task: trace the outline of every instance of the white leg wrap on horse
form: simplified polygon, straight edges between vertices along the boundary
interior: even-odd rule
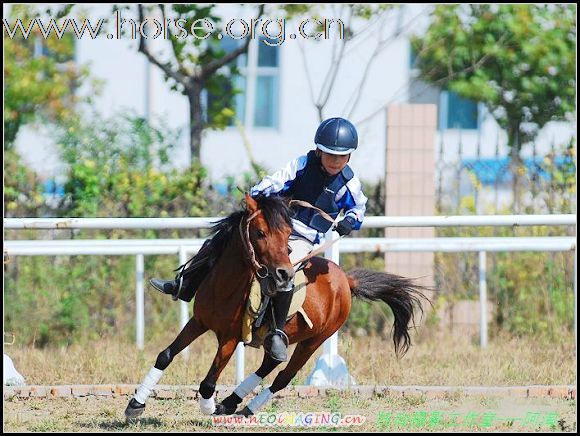
[[[254,390],[254,388],[258,386],[263,379],[255,374],[257,373],[252,373],[237,386],[234,392],[238,397],[242,399]]]
[[[164,371],[153,367],[149,372],[137,390],[134,398],[141,404],[145,404],[146,401],[152,390],[157,384],[162,376]]]
[[[206,415],[210,415],[215,412],[216,407],[215,405],[214,396],[215,398],[215,393],[208,399],[204,399],[204,398],[200,396],[200,408],[202,413]]]
[[[270,391],[269,387],[261,391],[257,396],[253,398],[247,406],[252,412],[254,415],[262,408],[264,404],[272,398],[274,394]]]

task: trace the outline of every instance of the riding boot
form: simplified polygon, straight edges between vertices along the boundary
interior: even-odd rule
[[[156,289],[165,294],[171,295],[175,302],[178,298],[189,303],[193,297],[195,290],[190,286],[196,283],[199,284],[213,265],[210,258],[212,240],[208,239],[204,243],[196,255],[175,270],[178,272],[174,280],[165,280],[154,278],[150,280],[150,284]]]
[[[179,277],[174,280],[165,280],[154,278],[150,279],[150,284],[156,289],[165,294],[171,295],[173,300],[177,300],[182,285],[183,279],[182,277]]]
[[[294,288],[293,286],[287,291],[278,291],[272,300],[273,313],[275,322],[275,330],[269,333],[264,342],[264,347],[271,357],[275,360],[282,362],[287,361],[287,348],[289,344],[288,336],[283,332],[292,298]]]

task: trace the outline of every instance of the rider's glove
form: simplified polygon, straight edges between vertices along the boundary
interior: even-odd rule
[[[353,231],[354,223],[351,217],[347,217],[341,221],[337,224],[335,229],[339,234],[340,236],[344,236],[349,234]]]

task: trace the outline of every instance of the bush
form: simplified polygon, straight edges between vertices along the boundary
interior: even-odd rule
[[[210,215],[207,192],[211,193],[205,170],[198,162],[183,171],[174,170],[169,164],[169,154],[178,136],[169,131],[154,128],[138,117],[124,116],[102,119],[96,116],[90,124],[77,120],[59,131],[59,144],[68,169],[64,198],[55,211],[45,205],[36,176],[23,168],[14,152],[6,151],[8,169],[13,168],[5,199],[6,209],[14,216],[39,216],[46,214],[75,217],[181,217]],[[6,267],[5,289],[6,329],[15,332],[22,341],[40,346],[54,344],[69,344],[76,341],[120,334],[132,338],[135,312],[135,262],[133,256],[33,257],[14,258]],[[193,237],[191,231],[162,230],[158,231],[137,231],[67,230],[51,232],[58,238],[113,239],[123,237],[146,238],[173,237]],[[147,256],[145,266],[147,273],[170,277],[178,264],[177,259],[166,256]],[[147,309],[147,316],[167,320],[174,313],[168,300],[156,307],[155,300]],[[42,238],[38,231],[10,232],[17,237]]]
[[[488,253],[487,280],[488,298],[496,308],[493,330],[506,330],[516,335],[547,335],[555,338],[562,330],[573,331],[573,291],[574,253],[519,252],[505,253]],[[521,199],[526,214],[565,213],[575,213],[575,138],[558,154],[562,156],[558,160],[554,153],[545,157],[542,163],[532,169],[522,166],[519,170],[523,185],[521,191],[527,193]],[[439,290],[440,300],[452,303],[460,299],[478,299],[478,252],[460,253],[437,253],[435,257],[436,273],[436,286]],[[437,236],[456,237],[478,236],[485,237],[505,237],[574,236],[576,227],[550,226],[534,226],[530,227],[488,227],[438,228]],[[471,215],[476,213],[474,195],[461,198],[459,210],[446,210],[445,214]],[[486,207],[496,214],[512,214],[512,209],[496,210]],[[476,196],[481,186],[475,183]]]
[[[4,149],[4,172],[7,176],[4,179],[4,205],[5,217],[29,217],[42,216],[47,213],[48,209],[45,203],[45,199],[42,194],[43,190],[42,185],[36,174],[30,170],[22,163],[22,159],[14,149]]]

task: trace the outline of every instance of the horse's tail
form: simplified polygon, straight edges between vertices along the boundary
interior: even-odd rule
[[[432,302],[422,293],[433,288],[413,283],[413,279],[407,278],[393,274],[362,269],[356,269],[347,273],[350,288],[353,296],[372,301],[383,301],[389,305],[394,315],[394,331],[393,338],[396,354],[399,358],[407,352],[411,344],[410,336],[408,331],[410,328],[409,323],[414,317],[415,305],[423,313],[421,301],[422,297],[430,303]]]

